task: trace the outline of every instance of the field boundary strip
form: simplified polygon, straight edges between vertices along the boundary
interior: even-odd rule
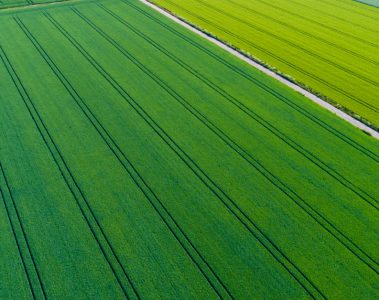
[[[249,116],[272,133],[306,158],[318,166],[324,171],[333,177],[338,180],[335,176],[340,177],[348,183],[359,189],[342,175],[329,166],[310,151],[304,148],[263,118],[245,106],[239,101],[210,80],[195,70],[190,66],[181,60],[172,53],[137,29],[125,20],[101,4],[97,5],[116,19],[122,24],[131,30],[136,34],[168,57],[200,80],[222,96],[231,102]],[[181,96],[176,93],[173,89],[165,84],[169,89],[184,101],[187,105],[182,104],[186,109],[191,108],[190,112],[196,116],[194,117],[200,116],[203,118],[201,122],[205,121],[219,131],[222,131],[206,118]],[[225,138],[238,147],[241,151],[246,153],[246,150],[241,147],[226,135],[222,133]],[[326,170],[308,156],[309,155],[325,167],[329,169],[329,171]],[[116,47],[122,52],[127,50],[116,44]],[[379,160],[372,158],[374,161],[379,162]],[[334,177],[329,173],[334,172]],[[367,195],[375,201],[372,196]],[[356,194],[361,197],[363,195]]]
[[[377,139],[379,139],[379,132],[358,120],[324,100],[318,97],[295,83],[274,72],[267,67],[257,62],[223,42],[216,38],[211,36],[194,25],[180,18],[169,11],[162,8],[157,5],[152,3],[147,0],[139,0],[139,1],[172,20],[177,23],[197,34],[242,60],[250,65],[282,83],[301,94],[315,103],[319,105],[368,134]]]
[[[248,80],[261,89],[269,93],[278,100],[284,103],[299,113],[324,129],[333,135],[365,155],[377,162],[379,162],[379,156],[373,152],[356,142],[332,126],[321,120],[321,119],[300,106],[289,98],[280,94],[266,84],[258,80],[252,76],[206,48],[194,40],[184,35],[172,27],[164,23],[152,15],[128,1],[121,0],[127,5],[133,8],[143,15],[152,20],[169,31],[182,39],[194,47],[195,47],[212,58],[220,62],[233,71]]]
[[[359,190],[365,194],[375,202],[377,202],[373,197],[367,194],[338,172],[336,171],[321,160],[309,150],[304,148],[286,134],[282,132],[266,120],[247,107],[237,99],[228,93],[220,87],[185,63],[158,43],[145,36],[142,32],[140,32],[129,23],[101,4],[97,5],[107,12],[122,24],[127,27],[159,51],[164,54],[177,64],[183,68],[236,107],[256,122],[285,143],[290,147],[302,155],[332,177],[377,209],[379,208],[359,192],[356,190]],[[229,141],[229,146],[234,145],[237,149],[233,148],[239,155],[244,156],[242,153],[247,155],[254,160],[249,153],[229,137],[210,121],[200,112],[195,108],[172,88],[155,76],[156,80],[160,81],[165,86],[165,90],[179,102],[187,110],[207,126],[207,127],[211,127],[223,137],[223,140]],[[116,48],[121,52],[126,51],[120,46],[116,44]]]
[[[234,37],[248,45],[268,55],[286,65],[301,73],[306,76],[311,78],[319,82],[359,104],[374,112],[379,113],[379,108],[355,96],[333,84],[318,76],[309,72],[293,63],[288,61],[275,53],[245,38],[240,36],[233,32],[190,11],[182,7],[175,3],[175,6],[185,11],[189,14],[205,23],[206,23],[216,28],[226,34]],[[237,50],[239,52],[269,69],[271,70],[274,68],[250,54],[245,55],[244,51],[230,44],[230,47]],[[281,73],[280,71],[276,71],[280,76],[286,78],[290,81],[294,83],[298,86],[304,86],[305,89],[312,90],[310,88],[290,76],[286,74]],[[191,25],[200,30],[205,32],[213,38],[220,41],[224,44],[229,45],[228,42],[221,39],[210,33],[198,26],[191,23]],[[369,83],[363,78],[361,79],[367,83]],[[172,3],[172,2],[167,0],[167,2]],[[355,77],[359,78],[356,74]],[[340,106],[340,107],[345,109],[344,107]],[[186,22],[188,21],[182,19]],[[282,38],[279,39],[283,40]]]

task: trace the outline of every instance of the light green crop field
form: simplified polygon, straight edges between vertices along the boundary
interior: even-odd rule
[[[379,12],[376,8],[348,0],[212,0],[151,0],[155,3],[171,11],[221,39],[265,62],[285,74],[289,75],[302,85],[307,86],[316,93],[320,93],[349,110],[351,115],[368,120],[374,128],[379,129]]]
[[[379,221],[379,142],[288,88],[136,0],[112,0],[64,4],[0,13],[0,299],[233,299],[334,299],[378,299]]]

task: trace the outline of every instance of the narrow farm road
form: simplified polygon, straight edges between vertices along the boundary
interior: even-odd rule
[[[174,15],[169,12],[150,2],[146,0],[140,0],[141,2],[150,7],[174,21],[213,43],[227,51],[233,55],[244,61],[250,65],[284,84],[294,90],[298,92],[314,102],[338,116],[351,124],[356,127],[364,131],[375,138],[379,140],[379,133],[361,122],[342,111],[332,105],[306,90],[290,81],[284,78],[267,68],[244,55],[222,42],[217,39],[210,36]]]

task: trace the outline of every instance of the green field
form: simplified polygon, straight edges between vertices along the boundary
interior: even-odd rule
[[[223,40],[263,61],[283,73],[289,75],[302,85],[309,87],[316,93],[320,93],[335,102],[350,110],[350,114],[358,118],[357,114],[368,120],[374,128],[379,129],[379,11],[375,8],[348,0],[307,0],[303,1],[297,0],[191,0],[184,1],[175,0],[152,0],[152,2],[158,4],[211,33]]]
[[[302,299],[378,299],[379,221],[379,142],[290,89],[135,0],[112,0],[65,4],[0,13],[0,299],[136,299],[140,298],[189,299]]]
[[[24,0],[3,0],[1,1],[0,2],[0,8],[4,8],[17,6],[21,6],[30,4],[31,3]]]
[[[44,4],[52,3],[57,2],[66,1],[68,0],[0,0],[0,9],[11,8],[16,7],[33,5]]]

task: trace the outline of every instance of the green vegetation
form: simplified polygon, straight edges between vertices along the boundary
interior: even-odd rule
[[[324,98],[338,107],[342,106],[348,113],[377,129],[379,125],[379,13],[377,9],[347,0],[338,1],[328,0],[289,0],[190,0],[186,1],[174,0],[153,0],[153,2],[173,12],[181,17],[213,34],[222,40],[248,53],[283,73],[288,75],[294,80]]]
[[[27,299],[81,299],[164,298],[169,299],[258,298],[289,299],[312,298],[374,299],[378,297],[379,201],[379,142],[283,85],[135,0],[119,1],[113,0],[72,4],[0,13],[0,144],[0,299]]]
[[[19,6],[29,5],[31,3],[24,0],[2,0],[4,1],[0,1],[0,8],[6,8],[10,7]]]
[[[0,9],[18,7],[23,6],[27,6],[41,4],[46,4],[56,2],[67,1],[65,0],[0,0]]]

